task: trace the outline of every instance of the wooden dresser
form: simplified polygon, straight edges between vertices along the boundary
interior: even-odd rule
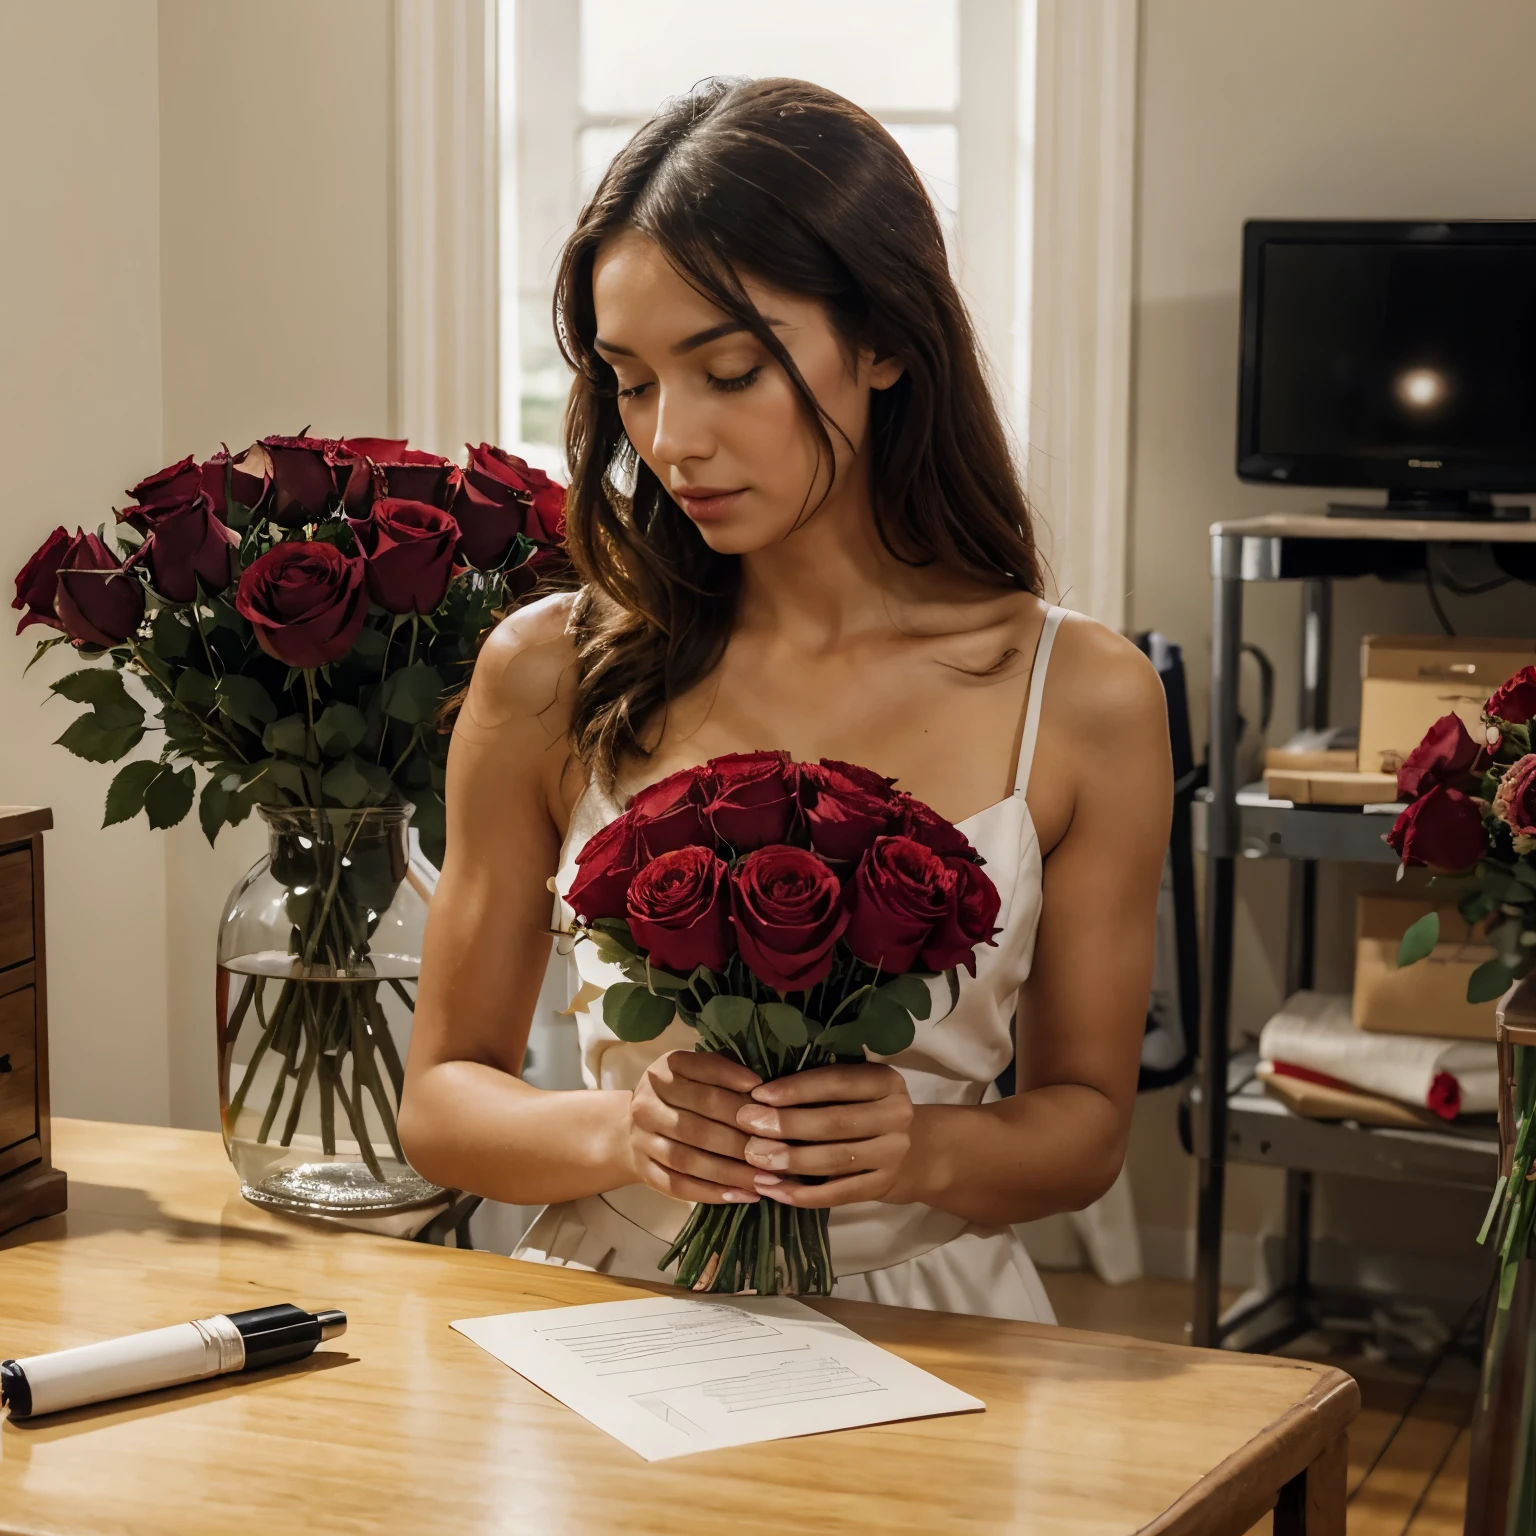
[[[0,806],[0,1233],[66,1209],[66,1176],[51,1164],[43,874],[43,832],[53,825],[49,809]]]

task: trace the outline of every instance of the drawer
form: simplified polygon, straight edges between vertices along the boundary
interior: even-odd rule
[[[36,1051],[36,987],[27,987],[0,998],[0,1151],[38,1135]]]
[[[33,874],[31,848],[23,847],[0,855],[0,969],[34,958]]]

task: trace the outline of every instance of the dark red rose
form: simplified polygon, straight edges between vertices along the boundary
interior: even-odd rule
[[[887,800],[893,799],[893,788],[896,781],[859,765],[824,757],[819,760],[820,766],[842,775],[869,793]]]
[[[77,643],[108,647],[122,643],[136,630],[144,615],[144,588],[132,571],[126,570],[97,534],[77,533],[65,549],[58,568],[54,609],[65,631]]]
[[[153,502],[121,511],[117,517],[145,535],[145,542],[129,561],[132,567],[147,566],[155,590],[172,603],[190,603],[196,598],[198,581],[209,594],[221,593],[233,577],[233,551],[239,542],[238,536],[214,515],[211,500],[200,490],[184,500]]]
[[[1412,799],[1425,792],[1435,784],[1461,785],[1470,774],[1480,750],[1458,716],[1448,713],[1431,726],[1421,742],[1404,761],[1397,774],[1398,794],[1405,799]]]
[[[796,813],[797,771],[786,752],[778,751],[723,755],[708,763],[713,789],[705,810],[717,836],[739,853],[786,841]]]
[[[901,974],[913,969],[922,950],[953,908],[957,876],[936,854],[907,836],[878,838],[858,867],[849,887],[850,920],[845,940],[855,957],[887,974]]]
[[[626,814],[632,822],[646,849],[652,856],[691,845],[704,845],[713,852],[715,837],[704,813],[706,775],[703,769],[690,768],[671,775],[641,790],[631,799]]]
[[[261,445],[270,460],[273,494],[267,513],[271,520],[286,528],[324,521],[338,488],[331,460],[332,444],[320,438],[275,436],[262,439]]]
[[[897,792],[895,798],[900,809],[899,834],[918,842],[941,857],[959,857],[981,862],[978,854],[963,833],[953,824],[941,817],[926,804],[903,792]]]
[[[627,911],[632,937],[647,950],[653,964],[686,978],[700,964],[721,971],[736,948],[729,920],[729,882],[727,865],[708,848],[694,846],[675,849],[650,860],[635,876],[628,890]]]
[[[960,858],[950,858],[943,861],[955,878],[949,907],[926,941],[919,956],[922,969],[940,972],[962,966],[974,977],[976,973],[975,949],[980,945],[993,943],[1000,906],[1000,896],[993,882],[976,863]]]
[[[862,783],[824,761],[819,764],[802,764],[799,770],[799,794],[804,822],[813,849],[826,858],[856,865],[877,837],[889,831],[893,810],[888,788],[876,775],[868,774]]]
[[[53,610],[57,587],[57,572],[72,539],[63,526],[54,529],[26,563],[16,577],[16,594],[11,607],[24,611],[17,627],[17,635],[31,625],[40,623],[56,629],[63,628]]]
[[[230,498],[247,509],[256,509],[264,499],[270,483],[265,453],[258,446],[232,458],[226,446],[205,461],[200,470],[201,489],[209,498],[215,515],[222,519],[227,517]]]
[[[195,496],[201,487],[201,473],[192,455],[146,477],[126,493],[141,505],[161,502],[180,502]]]
[[[1478,803],[1458,790],[1437,784],[1404,808],[1385,839],[1401,857],[1404,864],[1425,865],[1452,872],[1468,868],[1487,852],[1488,844]]]
[[[783,993],[807,990],[825,979],[831,968],[835,944],[849,923],[848,914],[842,903],[840,882],[823,860],[808,851],[784,845],[763,847],[745,857],[731,873],[731,916],[741,957],[757,979]]]
[[[576,857],[578,871],[565,900],[583,921],[589,924],[603,918],[626,917],[629,887],[640,867],[648,857],[637,836],[634,821],[625,814],[602,828],[587,841]]]
[[[382,497],[374,502],[369,517],[350,522],[363,554],[368,590],[373,600],[391,614],[431,613],[443,599],[450,581],[459,530],[453,516],[426,503]]]
[[[531,508],[518,530],[537,544],[556,544],[564,539],[565,490],[542,471],[492,445],[481,443],[478,448],[466,444],[470,458],[464,474],[466,493],[472,493],[483,502],[506,506],[521,502]]]
[[[1526,723],[1536,717],[1536,666],[1527,666],[1510,678],[1490,697],[1485,706],[1485,713],[1511,724]]]
[[[293,669],[310,669],[326,665],[345,655],[359,634],[367,614],[367,597],[362,560],[347,556],[331,544],[297,541],[278,544],[243,571],[236,591],[235,607],[250,622],[261,649]]]

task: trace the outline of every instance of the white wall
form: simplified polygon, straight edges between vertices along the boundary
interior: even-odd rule
[[[1210,631],[1207,527],[1213,522],[1272,510],[1321,508],[1327,491],[1241,486],[1233,474],[1242,220],[1251,217],[1532,217],[1536,212],[1536,95],[1529,84],[1536,53],[1536,5],[1503,0],[1144,0],[1132,479],[1132,616],[1136,628],[1158,627],[1185,646],[1199,746],[1203,739]],[[1280,997],[1282,867],[1245,865],[1240,873],[1235,1024],[1256,1029]],[[1372,631],[1436,631],[1423,591],[1356,582],[1336,584],[1335,718],[1358,718],[1358,637]],[[1373,1187],[1334,1184],[1329,1219],[1373,1243],[1465,1246],[1474,1200],[1419,1200],[1415,1221]],[[1192,1166],[1174,1146],[1169,1094],[1142,1104],[1132,1156],[1143,1220],[1168,1233],[1185,1226],[1192,1208]],[[1280,671],[1277,740],[1295,724],[1297,593],[1295,587],[1249,587],[1248,633],[1269,651]],[[1536,591],[1519,586],[1492,599],[1446,599],[1463,632],[1519,633],[1536,631]],[[1325,892],[1324,982],[1348,987],[1351,886],[1335,878]],[[1277,1217],[1278,1177],[1239,1169],[1231,1186],[1230,1225],[1249,1232]]]
[[[108,524],[125,487],[162,461],[156,8],[152,0],[3,0],[0,7],[0,183],[5,237],[0,242],[0,458],[5,467],[0,516],[0,571],[9,579],[55,524]],[[165,866],[162,840],[142,824],[99,831],[110,769],[80,761],[51,744],[77,710],[47,695],[46,683],[72,667],[57,651],[22,679],[38,626],[16,639],[10,623],[0,645],[0,801],[53,806],[56,824],[46,843],[53,1104],[60,1113],[156,1122],[168,1119]]]

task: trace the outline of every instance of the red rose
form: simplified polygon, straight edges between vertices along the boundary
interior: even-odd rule
[[[1478,803],[1458,790],[1436,784],[1404,809],[1387,835],[1386,842],[1400,854],[1404,864],[1429,865],[1449,872],[1467,869],[1486,853],[1488,844]]]
[[[900,810],[898,825],[899,835],[912,839],[943,858],[958,857],[980,862],[979,856],[966,837],[952,823],[941,817],[926,804],[903,792],[898,792],[895,798]]]
[[[1398,794],[1405,799],[1413,799],[1436,784],[1455,785],[1468,778],[1480,749],[1457,715],[1447,714],[1436,721],[1402,764],[1397,773]]]
[[[991,880],[976,863],[960,858],[950,858],[942,861],[956,878],[948,909],[926,941],[920,955],[922,969],[940,972],[963,966],[973,977],[976,973],[975,948],[981,944],[994,942],[995,926],[1000,907],[1000,896]]]
[[[812,848],[826,858],[856,865],[877,837],[887,832],[892,818],[892,803],[885,782],[864,770],[856,770],[867,776],[862,783],[824,760],[819,764],[803,764],[799,771],[799,792],[803,818]]]
[[[937,855],[908,836],[879,837],[858,866],[849,888],[850,920],[845,941],[857,958],[889,975],[912,971],[921,951],[954,907],[957,876]]]
[[[56,629],[62,628],[54,611],[54,603],[57,590],[57,571],[72,540],[64,527],[59,526],[52,531],[23,567],[15,579],[16,594],[11,606],[24,612],[17,626],[17,635],[31,625],[40,623]]]
[[[391,614],[430,613],[441,603],[449,585],[459,530],[452,515],[426,503],[382,497],[374,502],[370,516],[350,522],[363,556],[368,589],[374,601]]]
[[[713,850],[714,835],[704,814],[705,771],[694,767],[675,773],[637,792],[632,798],[626,813],[649,854],[653,856],[692,845],[704,845]]]
[[[1500,779],[1493,801],[1494,812],[1516,836],[1531,837],[1536,836],[1536,754],[1527,754],[1510,766]]]
[[[212,503],[206,492],[196,491],[185,499],[153,501],[118,512],[118,518],[145,535],[145,543],[130,559],[130,566],[147,565],[156,591],[174,604],[191,603],[196,597],[199,580],[207,593],[218,594],[228,586],[233,576],[233,552],[240,538],[214,515]]]
[[[144,615],[143,587],[132,571],[127,571],[97,535],[77,533],[63,552],[57,572],[55,611],[64,629],[75,642],[104,647],[120,644],[136,630]]]
[[[786,841],[796,813],[796,768],[785,752],[777,751],[725,755],[709,761],[713,792],[705,809],[716,835],[739,853]]]
[[[537,544],[556,544],[564,539],[565,490],[542,471],[526,463],[523,459],[483,442],[478,448],[466,444],[470,457],[464,476],[466,493],[472,493],[480,504],[492,503],[504,506],[519,502],[532,508],[518,530]]]
[[[222,519],[227,518],[230,499],[245,508],[253,510],[261,506],[270,485],[269,460],[264,450],[258,445],[232,458],[226,446],[212,456],[200,467],[200,487],[210,499],[214,513]]]
[[[235,608],[250,622],[261,649],[293,669],[312,669],[337,660],[353,646],[367,615],[367,599],[362,560],[347,556],[331,544],[311,542],[280,543],[245,569],[238,583]]]
[[[332,466],[331,444],[320,438],[275,436],[262,439],[261,444],[269,459],[274,492],[267,516],[286,529],[326,520],[337,488]]]
[[[759,980],[782,993],[807,990],[824,980],[831,969],[834,947],[850,921],[841,900],[840,882],[824,862],[809,851],[778,845],[760,848],[743,859],[731,873],[731,917],[742,959]]]
[[[631,881],[627,898],[627,913],[632,937],[649,952],[652,963],[686,978],[700,964],[716,971],[723,969],[735,949],[728,917],[728,867],[708,848],[693,846],[672,850],[649,861]]]
[[[1525,723],[1536,717],[1536,666],[1526,666],[1504,683],[1488,700],[1485,706],[1485,713],[1511,724]]]
[[[893,799],[894,779],[888,778],[862,766],[839,760],[822,757],[818,765],[841,775],[869,793],[885,800]]]
[[[588,924],[603,918],[626,917],[629,886],[647,856],[638,839],[631,819],[626,814],[601,829],[588,840],[576,857],[578,871],[566,899],[573,911]]]
[[[147,477],[125,493],[141,504],[164,502],[179,502],[192,498],[202,488],[201,473],[192,455]]]

